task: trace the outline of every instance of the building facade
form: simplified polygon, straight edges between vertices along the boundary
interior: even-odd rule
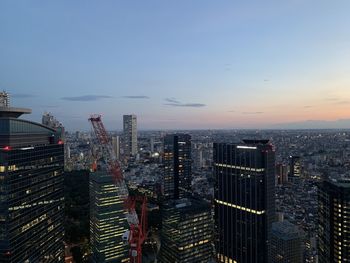
[[[274,263],[286,263],[284,262],[293,263],[299,263],[303,262],[304,246],[304,233],[295,225],[287,221],[281,222],[273,222],[271,232],[269,243],[270,243],[269,258],[269,262]]]
[[[271,224],[275,219],[274,189],[275,183],[275,153],[272,145],[266,140],[246,140],[239,144],[214,143],[214,172],[216,177],[215,190],[215,231],[216,235],[215,239],[216,255],[218,262],[226,262],[230,263],[237,262],[241,263],[262,262],[268,262],[268,234],[271,228]]]
[[[191,136],[187,134],[167,134],[164,139],[164,157],[163,161],[164,165],[164,175],[163,179],[164,197],[166,199],[176,199],[185,197],[191,195],[191,183],[192,179],[191,172]]]
[[[210,205],[204,201],[184,198],[185,199],[174,200],[170,200],[165,203],[163,207],[160,258],[159,262],[166,263],[207,263],[212,257],[213,248],[212,247],[212,218]]]
[[[350,262],[350,185],[350,180],[346,181],[324,181],[319,184],[318,193],[318,205],[319,212],[318,216],[319,220],[318,227],[318,254],[320,263],[337,262]]]
[[[125,156],[136,155],[138,151],[137,138],[137,119],[136,115],[123,115],[123,130],[124,148],[124,152]]]
[[[118,195],[116,187],[113,183],[112,176],[102,171],[98,171],[90,174],[90,239],[93,256],[93,262],[97,263],[102,262],[110,263],[129,262],[129,255],[128,244],[124,243],[122,239],[122,236],[128,229],[124,208],[123,201]]]
[[[63,226],[64,218],[64,194],[63,190],[64,174],[64,146],[57,131],[41,124],[17,118],[24,113],[30,113],[30,110],[17,108],[2,107],[0,109],[0,262],[12,263],[23,262],[64,262],[64,246],[63,242],[64,232]]]

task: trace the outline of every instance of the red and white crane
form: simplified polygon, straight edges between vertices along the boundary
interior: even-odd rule
[[[129,196],[129,192],[125,182],[120,164],[117,158],[106,130],[101,119],[101,115],[91,115],[89,119],[92,125],[96,137],[102,152],[102,156],[107,166],[107,170],[112,177],[117,190],[118,195],[124,200],[127,221],[129,225],[129,230],[124,233],[123,240],[128,242],[130,247],[129,253],[130,257],[130,262],[135,263],[142,263],[142,247],[147,235],[147,201],[145,196]],[[139,218],[135,209],[136,203],[141,201],[141,214]]]

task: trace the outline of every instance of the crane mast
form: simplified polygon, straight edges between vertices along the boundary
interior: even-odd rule
[[[129,196],[129,192],[123,176],[121,166],[117,158],[106,130],[104,126],[100,115],[91,115],[89,119],[91,123],[97,140],[102,151],[102,156],[107,166],[107,171],[113,178],[113,182],[116,188],[118,196],[124,201],[127,223],[128,221],[129,229],[123,236],[123,240],[129,243],[130,249],[129,248],[130,262],[135,263],[142,263],[142,245],[146,238],[147,226],[147,201],[145,196]],[[141,211],[140,220],[135,210],[136,202],[141,202]]]

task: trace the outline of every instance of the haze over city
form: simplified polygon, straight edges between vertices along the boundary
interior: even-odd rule
[[[51,112],[64,123],[67,130],[89,130],[87,118],[92,113],[102,113],[109,129],[121,129],[123,114],[132,113],[137,114],[139,129],[207,129],[230,128],[350,128],[350,90],[350,36],[348,32],[350,3],[346,1],[219,1],[106,1],[102,2],[70,1],[0,1],[0,89],[11,93],[13,106],[33,108],[33,113],[29,118],[37,121],[45,110]]]

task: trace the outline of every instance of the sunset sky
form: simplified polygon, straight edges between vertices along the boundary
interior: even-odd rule
[[[33,114],[27,118],[38,121],[45,110],[51,112],[70,130],[85,130],[89,128],[88,118],[90,113],[102,113],[108,129],[120,129],[122,125],[122,115],[133,113],[138,116],[139,129],[273,128],[286,123],[296,123],[307,128],[308,120],[334,121],[350,119],[350,1],[307,0],[245,1],[163,0],[115,1],[22,1],[2,0],[0,4],[0,89],[11,93],[13,106],[32,108]]]

